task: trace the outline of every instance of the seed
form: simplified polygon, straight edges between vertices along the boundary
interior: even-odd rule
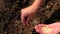
[[[49,33],[53,30],[52,29],[48,27],[44,27],[43,26],[42,31],[44,34]]]

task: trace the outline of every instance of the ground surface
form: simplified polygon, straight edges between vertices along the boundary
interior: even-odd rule
[[[34,2],[31,0],[26,1],[20,0],[21,1],[17,0],[0,0],[0,34],[32,34],[34,32],[32,32],[34,29],[34,25],[36,25],[40,23],[44,23],[47,24],[53,22],[59,21],[60,17],[59,19],[60,14],[59,10],[60,12],[60,0],[48,0],[44,3],[46,4],[43,4],[43,5],[40,9],[38,13],[32,18],[29,25],[27,26],[23,26],[20,19],[20,9],[28,6],[32,4]],[[56,16],[58,17],[55,17]]]

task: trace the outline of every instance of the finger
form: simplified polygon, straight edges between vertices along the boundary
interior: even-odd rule
[[[39,25],[37,25],[35,26],[36,32],[41,33],[43,33],[41,29],[42,27]]]
[[[29,24],[29,22],[32,16],[30,14],[28,17],[27,15],[26,24]]]
[[[24,17],[22,21],[24,21],[24,24],[27,25],[28,25],[30,18],[31,17],[25,16]]]
[[[25,17],[22,13],[21,16],[21,20],[23,24],[24,25],[25,25],[25,21],[24,17]]]
[[[26,25],[29,24],[30,19],[29,15],[26,20]]]

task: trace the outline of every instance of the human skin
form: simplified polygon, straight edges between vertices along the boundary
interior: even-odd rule
[[[21,10],[21,20],[23,24],[23,25],[27,25],[29,21],[31,18],[32,17],[37,13],[40,7],[41,7],[45,0],[34,0],[33,4]],[[27,18],[26,19],[26,17],[27,17]]]
[[[60,32],[60,22],[55,22],[55,23],[47,25],[48,24],[40,24],[35,26],[36,31],[41,34],[57,34]],[[47,33],[44,33],[45,32],[46,32],[46,31],[45,31],[43,32],[42,29],[44,27],[48,27]],[[50,29],[51,31],[48,32],[49,31],[48,30]]]

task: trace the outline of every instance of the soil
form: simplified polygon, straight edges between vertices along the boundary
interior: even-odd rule
[[[37,14],[33,17],[32,18],[30,21],[29,25],[27,26],[23,26],[21,22],[21,17],[20,19],[21,11],[19,11],[23,8],[27,7],[33,3],[35,1],[31,0],[0,0],[0,34],[39,34],[34,30],[34,26],[38,24],[44,23],[45,24],[50,24],[56,22],[60,22],[60,0],[46,0],[46,2],[42,5]]]

